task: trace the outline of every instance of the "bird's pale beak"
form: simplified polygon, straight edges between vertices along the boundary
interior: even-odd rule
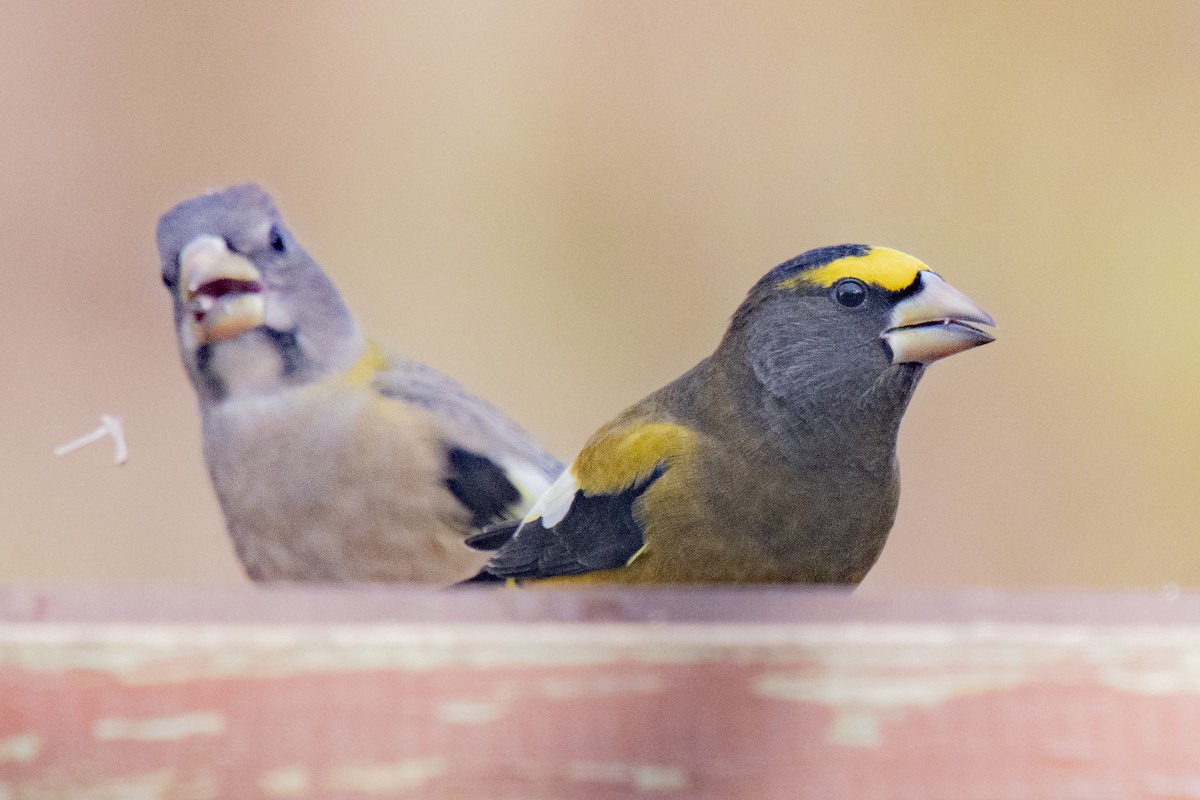
[[[892,354],[892,364],[911,363],[928,364],[945,357],[994,341],[992,335],[968,323],[975,323],[995,327],[993,318],[973,301],[947,283],[935,273],[925,270],[920,273],[921,286],[919,290],[896,305],[891,315],[889,327],[882,335]]]
[[[265,312],[262,275],[247,258],[230,251],[224,239],[209,235],[201,235],[189,242],[180,252],[180,298],[197,344],[206,344],[229,340],[263,324]]]

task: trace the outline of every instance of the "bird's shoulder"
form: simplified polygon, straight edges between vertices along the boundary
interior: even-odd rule
[[[623,567],[638,555],[646,544],[646,527],[638,508],[641,497],[681,459],[687,459],[695,450],[698,432],[658,409],[635,407],[596,432],[570,466],[537,502],[509,541],[498,551],[486,569],[496,576],[519,578],[549,578]]]
[[[467,391],[459,382],[430,366],[383,347],[374,341],[368,341],[359,363],[347,372],[346,377],[352,381],[359,381],[381,396],[431,411],[441,413],[448,411],[461,413],[465,410],[491,407],[485,401]]]
[[[369,342],[363,358],[367,362],[360,375],[350,370],[348,378],[361,381],[381,399],[403,405],[426,420],[445,454],[446,486],[472,514],[472,526],[477,527],[513,516],[519,518],[562,470],[562,464],[541,448],[533,438],[493,405],[466,390],[458,381],[427,365]]]
[[[529,462],[551,476],[557,475],[563,465],[547,455],[531,436],[494,405],[464,388],[458,381],[426,364],[385,349],[371,341],[366,351],[374,353],[365,382],[372,391],[383,398],[401,403],[427,414],[448,441],[493,457],[509,457]]]

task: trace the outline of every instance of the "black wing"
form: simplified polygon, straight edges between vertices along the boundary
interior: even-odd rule
[[[465,541],[468,547],[478,551],[493,552],[498,550],[512,539],[521,524],[521,520],[507,520],[502,522],[494,523],[485,526],[469,537]]]
[[[511,513],[511,509],[521,498],[520,492],[508,478],[503,468],[484,456],[459,448],[452,448],[447,454],[448,466],[447,489],[472,513],[472,527],[477,529],[506,519]]]
[[[551,528],[544,527],[540,518],[525,522],[484,568],[488,572],[501,578],[545,578],[583,574],[589,572],[623,567],[645,545],[644,530],[638,519],[635,506],[640,497],[666,469],[660,466],[643,480],[618,493],[589,495],[577,490],[566,516]]]

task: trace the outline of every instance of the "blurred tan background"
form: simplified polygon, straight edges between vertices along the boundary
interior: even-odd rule
[[[27,2],[0,5],[0,274],[7,302],[0,317],[0,582],[242,582],[202,465],[194,399],[175,352],[168,297],[159,283],[152,233],[158,215],[178,200],[225,183],[256,179],[273,192],[293,229],[377,338],[445,370],[504,408],[566,458],[600,422],[708,354],[749,285],[771,266],[810,247],[853,240],[891,245],[919,255],[999,319],[998,343],[932,367],[910,409],[900,442],[905,486],[894,534],[866,588],[1060,586],[1145,587],[1200,584],[1200,452],[1197,225],[1200,215],[1200,6],[1192,2],[844,3],[743,2],[243,3]],[[132,456],[115,469],[108,442],[56,459],[51,448],[93,427],[102,411],[124,417]]]

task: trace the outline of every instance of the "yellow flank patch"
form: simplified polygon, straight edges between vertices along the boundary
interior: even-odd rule
[[[372,340],[367,340],[361,355],[338,379],[340,383],[355,387],[364,387],[369,386],[377,374],[387,366],[387,359],[381,347]]]
[[[843,257],[827,264],[795,275],[779,283],[777,289],[794,289],[805,283],[828,287],[844,278],[855,278],[888,291],[898,291],[909,287],[916,279],[919,272],[928,268],[923,262],[905,253],[887,247],[872,247],[865,255]]]
[[[576,459],[572,467],[579,489],[590,495],[619,492],[647,478],[661,462],[691,453],[694,448],[695,433],[684,426],[667,423],[643,423],[621,428],[609,434],[602,435],[587,446]]]

